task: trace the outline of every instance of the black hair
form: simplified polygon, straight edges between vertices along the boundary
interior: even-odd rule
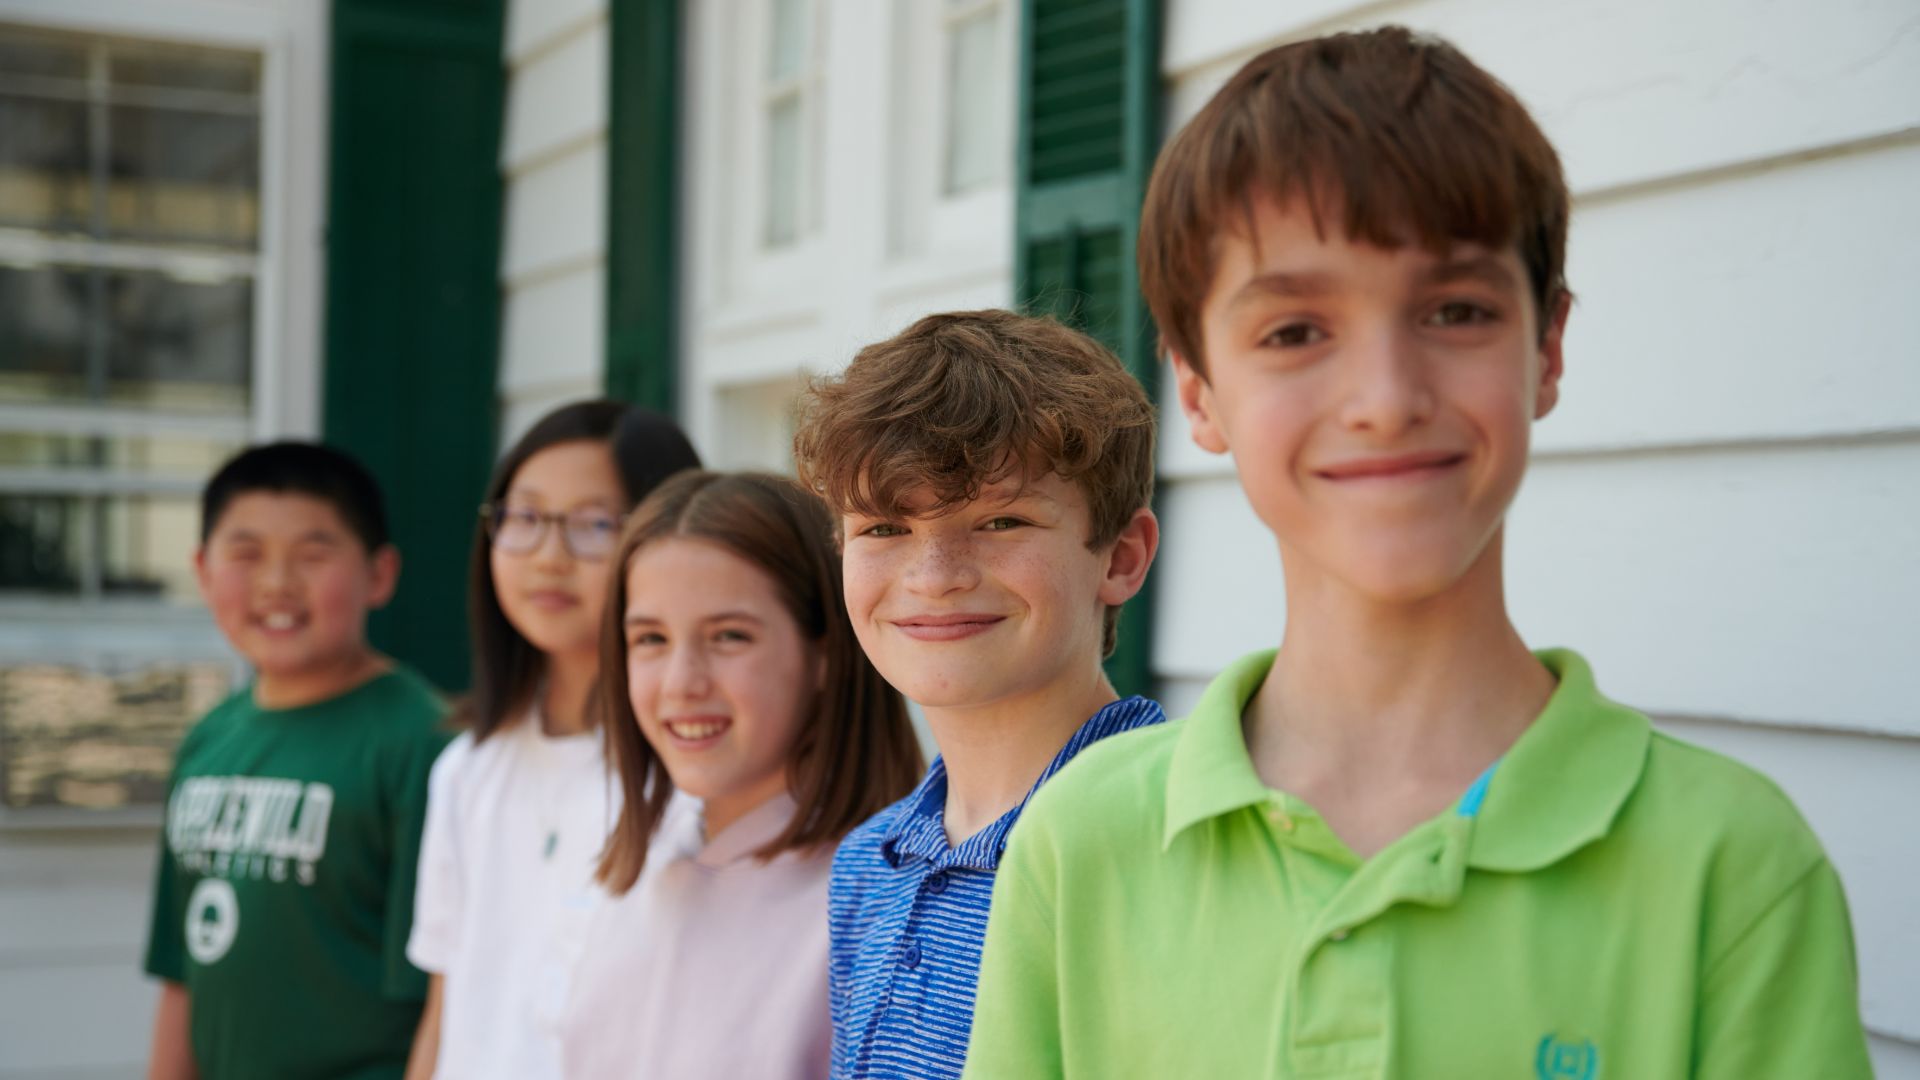
[[[251,493],[301,494],[329,503],[370,554],[387,545],[390,538],[383,497],[374,476],[359,461],[339,449],[311,442],[284,441],[250,447],[225,462],[207,483],[201,495],[201,543],[210,538],[227,508],[236,498]]]
[[[683,469],[700,467],[700,460],[684,434],[669,417],[609,400],[587,400],[560,406],[539,419],[497,462],[484,494],[483,505],[502,501],[518,470],[538,452],[566,442],[591,441],[607,443],[628,498],[627,511],[668,476]],[[526,707],[543,671],[543,655],[506,618],[494,585],[490,557],[491,542],[484,519],[477,522],[470,553],[469,590],[469,622],[473,660],[473,687],[459,714],[480,741],[501,728],[518,711]]]

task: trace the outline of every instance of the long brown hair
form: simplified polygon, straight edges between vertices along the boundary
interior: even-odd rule
[[[497,463],[484,494],[484,506],[503,499],[517,472],[538,452],[563,443],[591,441],[608,443],[629,503],[639,501],[671,473],[700,467],[700,459],[678,426],[667,416],[608,400],[586,400],[560,406],[539,419]],[[473,687],[456,714],[455,723],[470,728],[476,741],[485,740],[526,707],[544,672],[544,655],[513,626],[502,609],[490,566],[491,541],[484,519],[476,522],[470,553],[468,599]]]
[[[799,808],[785,830],[757,853],[762,858],[832,843],[913,788],[924,765],[900,694],[885,682],[858,645],[845,609],[834,522],[823,502],[788,479],[764,474],[685,472],[666,481],[636,509],[623,531],[603,618],[600,681],[607,755],[625,800],[595,876],[615,893],[625,893],[636,881],[674,788],[660,757],[642,735],[629,696],[624,628],[628,571],[636,554],[649,543],[666,538],[697,539],[718,545],[767,572],[803,635],[822,651],[826,678],[787,758],[788,787]]]

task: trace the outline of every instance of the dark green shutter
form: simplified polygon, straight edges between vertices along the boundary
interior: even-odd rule
[[[677,210],[680,1],[676,0],[612,0],[610,8],[610,89],[608,143],[609,190],[607,251],[605,385],[608,395],[671,414],[675,411],[678,288]]]
[[[1026,310],[1052,313],[1094,335],[1112,348],[1153,397],[1158,379],[1153,329],[1137,286],[1135,251],[1139,210],[1158,141],[1160,5],[1157,0],[1025,0],[1022,23],[1020,133],[1017,158],[1016,295]],[[1117,651],[1108,663],[1108,672],[1121,693],[1150,693],[1152,611],[1150,587],[1125,607]]]
[[[466,686],[469,666],[464,616],[466,564],[476,510],[494,454],[502,182],[498,163],[504,88],[502,0],[333,0],[331,132],[328,204],[323,429],[327,440],[359,456],[379,477],[404,566],[397,598],[370,624],[373,642],[450,690]]]

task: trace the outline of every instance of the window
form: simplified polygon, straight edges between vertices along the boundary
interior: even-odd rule
[[[810,0],[770,0],[765,75],[762,92],[764,126],[763,247],[774,249],[792,246],[811,228],[813,199],[811,137],[812,113],[817,103],[814,24]]]
[[[157,798],[173,737],[231,680],[232,662],[221,660],[191,577],[199,484],[255,430],[255,332],[261,228],[261,58],[257,52],[175,45],[0,24],[0,620],[10,627],[0,640],[0,806],[100,805]],[[170,641],[171,660],[138,645],[93,648],[108,637],[88,629],[129,625],[167,636],[167,626],[191,625],[200,656]]]
[[[1002,26],[1002,4],[997,0],[949,0],[945,12],[945,131],[943,192],[950,197],[997,184],[1004,179],[1011,152],[1008,128],[1011,77],[1006,60],[1008,51]]]

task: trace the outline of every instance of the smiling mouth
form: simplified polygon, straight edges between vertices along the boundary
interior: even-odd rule
[[[1458,452],[1430,451],[1344,462],[1315,470],[1315,475],[1323,479],[1338,481],[1386,480],[1424,477],[1445,471],[1464,462],[1467,455]]]
[[[669,734],[677,740],[690,743],[699,743],[713,740],[730,728],[732,720],[725,718],[685,718],[663,721],[663,725]]]
[[[1004,616],[981,614],[960,613],[956,614],[916,616],[894,621],[894,625],[907,636],[924,641],[954,641],[985,633],[1004,621]]]
[[[257,616],[256,621],[261,628],[272,634],[285,634],[299,629],[306,624],[306,616],[285,612],[272,612]]]

